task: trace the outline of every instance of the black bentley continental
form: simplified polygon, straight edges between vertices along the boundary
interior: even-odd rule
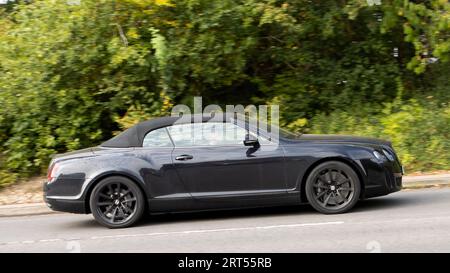
[[[44,186],[44,197],[47,204],[52,210],[76,213],[91,213],[100,224],[110,228],[119,228],[134,225],[145,213],[156,214],[213,210],[293,205],[308,203],[319,212],[326,214],[344,213],[350,210],[359,200],[388,194],[402,189],[403,168],[390,142],[378,139],[348,136],[297,134],[273,127],[261,128],[245,121],[224,115],[212,119],[211,115],[192,116],[164,117],[139,123],[98,146],[64,154],[54,156],[49,167],[47,180]]]

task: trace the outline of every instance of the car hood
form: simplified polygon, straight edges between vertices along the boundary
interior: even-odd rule
[[[390,141],[374,138],[344,135],[325,135],[319,134],[321,135],[309,134],[304,134],[299,137],[298,141],[311,141],[318,142],[335,143],[339,143],[362,144],[377,145],[392,146]]]

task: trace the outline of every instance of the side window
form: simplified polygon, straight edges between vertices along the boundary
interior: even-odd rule
[[[167,132],[166,128],[161,128],[148,132],[143,141],[143,147],[172,147],[173,145]]]
[[[167,127],[167,128],[172,139],[176,147],[177,146],[184,147],[189,146],[193,146],[194,142],[194,132],[195,128],[193,128],[194,124],[181,124],[179,125],[174,125]]]
[[[169,132],[175,145],[180,147],[193,146],[214,146],[237,145],[243,145],[243,141],[245,138],[246,130],[231,123],[209,122],[204,123],[185,124],[175,125],[168,127]]]
[[[273,144],[267,137],[263,136],[260,134],[252,131],[248,131],[242,127],[240,127],[244,125],[242,123],[241,126],[232,124],[229,125],[239,128],[238,129],[234,129],[234,132],[240,132],[238,136],[237,137],[236,141],[239,141],[240,139],[240,143],[242,143],[247,133],[251,135],[253,137],[257,138],[260,144],[265,145],[271,145]]]
[[[220,141],[221,145],[243,145],[243,142],[245,138],[246,133],[245,129],[239,127],[234,124],[230,123],[223,123],[218,127],[220,128],[214,128],[217,129],[212,131],[219,131],[221,132],[220,137]]]

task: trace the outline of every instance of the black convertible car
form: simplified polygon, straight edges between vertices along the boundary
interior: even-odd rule
[[[193,115],[188,118],[164,117],[140,123],[96,147],[55,156],[50,163],[47,180],[44,186],[44,198],[49,207],[55,210],[76,213],[92,213],[99,223],[110,228],[126,227],[135,223],[146,212],[154,214],[161,213],[287,205],[293,205],[307,202],[318,211],[326,214],[343,213],[352,208],[358,200],[387,194],[401,190],[403,169],[390,143],[379,139],[345,136],[295,134],[279,129],[279,137],[275,137],[272,130],[263,130],[222,114],[220,120],[202,115],[199,120]]]

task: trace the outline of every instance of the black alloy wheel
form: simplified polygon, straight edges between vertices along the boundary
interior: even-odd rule
[[[307,179],[305,188],[308,201],[317,211],[327,214],[331,214],[347,212],[349,210],[356,204],[359,199],[361,191],[361,185],[358,176],[352,168],[343,162],[335,161],[329,161],[318,165],[310,174]]]
[[[145,202],[144,197],[139,187],[132,181],[124,177],[115,176],[106,178],[96,185],[90,197],[90,207],[94,217],[100,224],[110,228],[124,228],[132,225],[141,218],[145,207]]]

